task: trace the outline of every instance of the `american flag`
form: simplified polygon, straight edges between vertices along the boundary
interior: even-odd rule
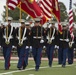
[[[10,9],[14,10],[17,6],[19,4],[20,0],[7,0],[7,4]]]
[[[45,16],[49,19],[52,17],[51,10],[52,12],[52,0],[39,0],[39,2],[38,2],[40,7],[42,10]]]
[[[51,19],[53,15],[54,15],[56,19],[57,19],[59,32],[62,33],[62,28],[60,22],[60,12],[58,4],[58,0],[37,0],[40,2],[38,2],[40,7],[42,10],[44,14],[47,18],[47,19]]]
[[[72,38],[73,39],[74,39],[73,30],[73,15],[72,4],[72,0],[70,0],[69,11],[69,26],[70,34]]]
[[[18,5],[19,10],[21,7],[21,10],[28,14],[33,18],[41,17],[41,24],[44,24],[46,22],[46,18],[42,12],[42,11],[39,6],[36,2],[35,0],[8,0],[7,5],[8,3],[8,7],[11,9],[15,9]]]

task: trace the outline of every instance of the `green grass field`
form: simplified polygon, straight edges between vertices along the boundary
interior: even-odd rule
[[[29,59],[29,63],[26,69],[21,71],[17,69],[17,61],[11,61],[11,66],[9,70],[4,70],[4,61],[2,60],[0,60],[0,75],[76,75],[76,63],[75,61],[73,65],[69,65],[67,64],[65,68],[62,68],[61,65],[58,65],[57,62],[53,62],[53,63],[52,67],[49,67],[48,65],[48,61],[42,61],[41,66],[39,70],[40,71],[35,71],[35,65],[33,59],[31,62]]]

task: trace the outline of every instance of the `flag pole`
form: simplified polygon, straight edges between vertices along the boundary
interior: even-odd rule
[[[21,1],[20,3],[20,23],[21,21],[22,14],[21,9]]]
[[[6,22],[8,22],[8,5],[7,4],[8,0],[6,0]],[[6,40],[8,40],[8,24],[6,27]],[[7,41],[4,42],[7,44],[9,44],[9,42]]]
[[[7,4],[8,0],[6,0],[6,21],[8,21],[8,5]]]
[[[20,24],[21,22],[22,15],[21,8],[21,1],[19,5],[20,7]],[[22,31],[21,33],[21,25],[20,27],[20,41],[19,45],[21,46],[22,44],[21,43],[21,39],[22,41],[21,37],[22,33],[21,35]]]

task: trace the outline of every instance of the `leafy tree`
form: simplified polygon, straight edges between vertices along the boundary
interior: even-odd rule
[[[64,22],[67,18],[68,20],[68,14],[67,13],[66,6],[63,4],[65,3],[59,2],[60,12],[60,16],[61,22]]]
[[[14,19],[12,20],[19,20],[20,19],[20,10],[17,8],[16,8],[13,10],[8,9],[8,16],[10,16]],[[5,20],[6,14],[6,6],[4,6],[5,11],[3,11],[2,17],[3,15],[3,20]],[[26,19],[27,15],[26,13],[22,12],[21,11],[22,16],[21,17],[24,19]]]

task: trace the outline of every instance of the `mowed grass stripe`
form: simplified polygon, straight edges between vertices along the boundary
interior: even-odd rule
[[[36,69],[34,68],[27,68],[29,69],[21,70],[17,70],[8,72],[2,73],[0,73],[0,75],[8,75],[19,72],[28,71]],[[60,65],[56,65],[51,67],[56,68],[61,67],[61,65]],[[48,67],[50,66],[43,66],[45,67],[40,67],[40,69],[50,68]],[[72,66],[76,65],[76,64],[72,64],[74,65],[65,65],[68,66]]]

